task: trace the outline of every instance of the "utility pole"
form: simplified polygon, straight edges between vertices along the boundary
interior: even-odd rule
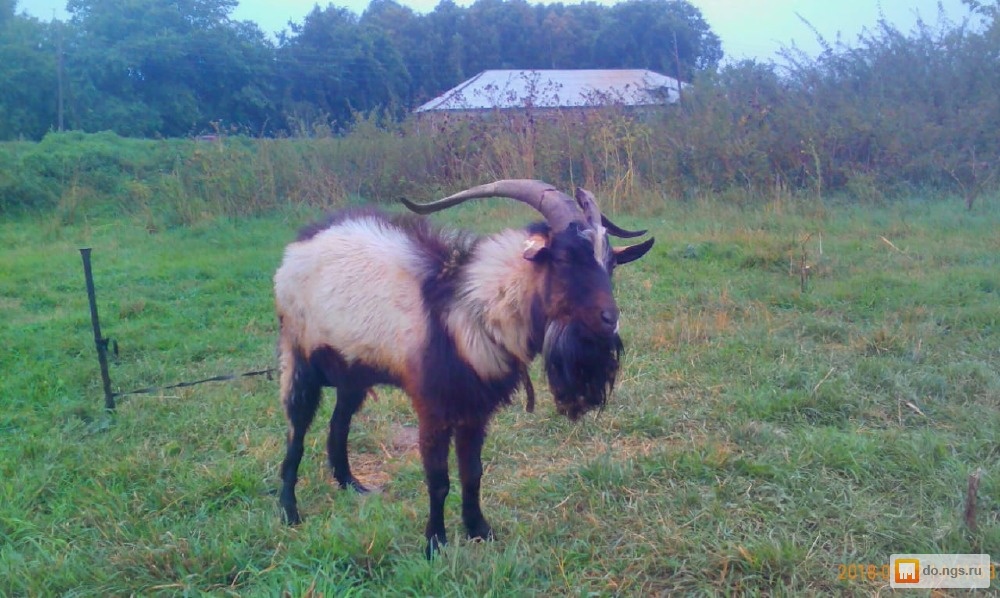
[[[64,71],[63,40],[63,29],[62,22],[55,19],[55,9],[53,9],[53,23],[57,29],[57,122],[57,130],[61,133],[64,129],[64,91],[63,87]]]
[[[674,50],[675,68],[677,85],[678,103],[682,102],[681,62],[680,61],[676,29],[673,32],[673,42]]]

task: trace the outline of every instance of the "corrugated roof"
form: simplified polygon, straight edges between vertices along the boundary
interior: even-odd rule
[[[596,70],[490,70],[484,71],[418,108],[414,112],[449,110],[470,110],[536,107],[544,108],[596,106],[614,104],[631,106],[652,105],[676,102],[679,96],[677,80],[649,70],[633,69]]]

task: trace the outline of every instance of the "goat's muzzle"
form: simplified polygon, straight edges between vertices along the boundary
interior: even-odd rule
[[[575,321],[565,322],[552,321],[548,325],[544,336],[543,353],[547,378],[559,413],[574,421],[590,410],[604,407],[613,388],[623,347],[617,331],[607,334],[596,334]]]

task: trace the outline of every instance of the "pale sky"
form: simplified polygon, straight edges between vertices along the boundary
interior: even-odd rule
[[[829,42],[836,41],[838,32],[851,46],[864,28],[874,28],[881,12],[887,20],[905,31],[909,31],[919,17],[932,26],[938,23],[938,0],[690,0],[702,13],[712,30],[720,37],[727,60],[754,58],[762,60],[774,59],[780,47],[794,44],[811,56],[821,51],[813,32],[799,17],[806,19]],[[256,21],[265,32],[273,34],[287,27],[288,21],[300,22],[317,3],[324,7],[330,2],[311,0],[241,0],[232,16],[236,19]],[[65,2],[58,0],[18,0],[18,10],[45,20],[52,19],[54,9],[58,18],[65,18]],[[947,18],[957,23],[970,14],[961,0],[939,0]],[[420,13],[431,12],[439,0],[396,0]],[[368,0],[339,0],[332,3],[360,14],[368,4]],[[459,5],[468,6],[473,0],[455,0]],[[597,0],[603,4],[613,4],[613,0]]]

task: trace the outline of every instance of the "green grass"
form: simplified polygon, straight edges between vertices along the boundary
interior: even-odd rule
[[[351,444],[356,471],[383,491],[362,497],[333,489],[323,453],[328,401],[308,442],[298,494],[306,522],[294,530],[281,524],[276,496],[285,429],[274,381],[260,377],[121,399],[114,416],[104,412],[78,248],[91,245],[104,334],[121,345],[111,371],[117,391],[273,366],[276,334],[270,283],[284,245],[312,214],[291,209],[259,218],[199,220],[188,226],[148,229],[143,216],[81,218],[65,228],[44,217],[0,223],[0,595],[230,594],[235,595],[650,595],[662,592],[732,595],[870,594],[887,588],[881,580],[838,580],[838,564],[884,564],[892,553],[1000,553],[1000,214],[996,200],[967,213],[958,202],[908,201],[876,207],[798,205],[787,201],[743,209],[710,202],[673,204],[640,217],[619,217],[625,227],[650,227],[658,242],[648,257],[615,273],[627,353],[614,400],[603,413],[576,424],[560,418],[543,392],[535,415],[513,406],[496,417],[485,449],[484,510],[501,539],[484,545],[462,542],[457,487],[448,499],[447,524],[452,543],[434,563],[421,556],[427,504],[420,465],[406,431],[416,424],[404,395],[385,388],[356,418]],[[492,204],[464,207],[440,219],[484,230],[530,217],[520,208]],[[968,475],[981,467],[977,532],[967,530],[962,517]]]

